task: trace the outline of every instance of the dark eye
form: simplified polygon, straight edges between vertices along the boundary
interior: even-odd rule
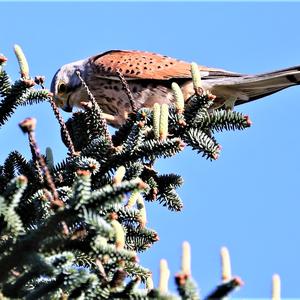
[[[65,93],[67,90],[67,86],[66,85],[62,83],[62,85],[61,83],[58,87],[58,92],[61,93]]]

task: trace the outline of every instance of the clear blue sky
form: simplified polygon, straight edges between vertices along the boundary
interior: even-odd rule
[[[219,161],[212,162],[206,161],[188,149],[175,158],[158,162],[160,172],[177,172],[185,178],[184,187],[179,190],[185,205],[183,213],[172,213],[158,204],[148,203],[149,227],[157,229],[161,240],[141,258],[141,263],[153,269],[156,281],[159,258],[167,258],[173,274],[178,271],[180,263],[180,250],[182,241],[187,240],[191,243],[193,258],[193,274],[199,285],[204,297],[220,280],[219,248],[225,244],[231,252],[233,273],[241,276],[246,284],[235,296],[249,298],[270,296],[272,274],[276,272],[281,275],[283,297],[299,297],[300,235],[300,199],[299,195],[300,175],[300,148],[299,135],[300,87],[294,87],[259,101],[241,106],[237,109],[250,115],[254,126],[242,132],[221,133],[217,136],[223,148]],[[9,58],[7,69],[15,80],[18,76],[18,67],[12,51],[13,44],[17,43],[22,46],[30,63],[32,75],[42,74],[46,76],[48,88],[54,73],[62,64],[110,49],[136,49],[152,51],[210,66],[220,67],[241,73],[257,73],[300,64],[299,3],[132,3],[0,3],[1,19],[0,51]],[[17,149],[29,157],[27,142],[16,123],[28,116],[35,116],[38,120],[38,141],[43,151],[46,146],[52,146],[57,163],[66,155],[66,150],[59,137],[59,128],[47,103],[19,109],[0,132],[0,164],[12,149]]]

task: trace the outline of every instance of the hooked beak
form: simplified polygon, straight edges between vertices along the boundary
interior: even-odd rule
[[[63,107],[62,105],[62,110],[64,110],[66,112],[71,113],[73,109],[73,108],[70,104],[70,96],[72,95],[69,95],[67,99],[67,101],[65,105]]]

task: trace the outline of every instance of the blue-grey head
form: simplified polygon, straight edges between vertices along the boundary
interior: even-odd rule
[[[57,106],[61,108],[67,112],[72,112],[73,106],[77,105],[79,101],[78,96],[80,95],[81,87],[81,82],[77,75],[76,76],[76,71],[80,71],[81,74],[83,74],[86,60],[81,60],[79,61],[73,62],[62,66],[55,74],[52,80],[51,85],[51,92],[53,93],[55,102]]]

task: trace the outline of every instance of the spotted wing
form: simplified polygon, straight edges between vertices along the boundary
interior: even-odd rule
[[[124,75],[126,79],[143,79],[166,80],[178,78],[191,78],[190,63],[172,58],[170,57],[148,52],[138,51],[132,51],[113,50],[91,57],[90,62],[92,66],[98,74],[99,77],[112,78],[117,77],[117,72],[118,70]],[[207,76],[208,78],[217,76],[218,77],[228,76],[237,74],[220,69],[210,68],[203,66],[198,66],[201,72],[201,76],[203,77]]]

